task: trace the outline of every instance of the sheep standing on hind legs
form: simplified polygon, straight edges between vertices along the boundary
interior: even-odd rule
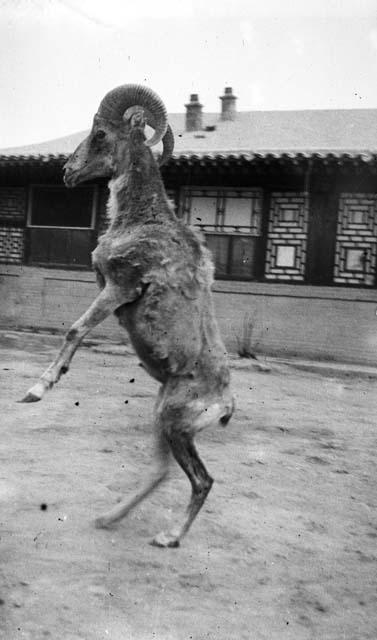
[[[155,409],[156,449],[156,468],[145,485],[136,496],[118,504],[113,510],[96,520],[97,527],[105,527],[122,518],[167,477],[171,452],[191,482],[192,492],[186,519],[181,526],[169,533],[160,533],[152,542],[159,546],[177,547],[202,506],[213,482],[199,456],[193,442],[195,433],[212,424],[226,424],[232,415],[233,401],[229,387],[229,374],[225,351],[214,316],[211,297],[212,265],[210,257],[200,237],[177,219],[168,200],[157,164],[150,147],[163,140],[162,162],[169,158],[173,149],[174,140],[163,103],[153,91],[138,85],[124,85],[109,92],[102,101],[89,135],[79,146],[65,165],[65,184],[70,188],[92,178],[110,177],[108,211],[111,221],[108,231],[101,237],[93,255],[93,264],[101,291],[90,307],[70,328],[58,356],[24,398],[25,402],[37,401],[67,372],[72,358],[80,342],[89,331],[113,313],[125,329],[144,367],[161,385]],[[154,129],[153,138],[146,140],[144,130],[146,123]]]

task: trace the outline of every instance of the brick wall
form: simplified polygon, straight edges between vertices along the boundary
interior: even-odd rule
[[[227,347],[232,352],[236,350],[236,336],[241,334],[244,319],[247,315],[253,321],[252,345],[261,353],[285,356],[291,355],[349,362],[377,365],[377,290],[339,287],[315,287],[304,285],[298,287],[294,284],[216,281],[214,287],[215,307],[221,331]],[[72,272],[23,266],[7,265],[0,268],[0,326],[7,329],[28,328],[52,330],[63,333],[88,307],[98,292],[93,272]],[[127,335],[119,326],[115,318],[111,317],[91,332],[89,337],[96,337],[127,341]]]
[[[70,326],[90,305],[98,293],[94,272],[90,271],[69,271],[61,269],[48,269],[18,265],[0,265],[0,294],[2,302],[0,306],[0,327],[14,329],[30,328],[38,330],[51,330],[55,332],[64,333]],[[126,335],[112,316],[104,322],[89,335],[96,337],[108,337],[119,340]]]
[[[304,358],[355,363],[377,366],[377,290],[335,287],[313,287],[309,285],[301,285],[277,283],[229,283],[217,281],[214,286],[215,307],[223,338],[228,349],[234,353],[237,349],[236,336],[242,336],[244,319],[249,319],[253,325],[251,345],[258,353],[287,357],[294,356]]]

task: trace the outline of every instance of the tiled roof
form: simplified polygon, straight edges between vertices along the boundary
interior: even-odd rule
[[[239,158],[250,160],[260,157],[308,157],[312,156],[357,157],[365,161],[377,158],[377,109],[350,109],[346,110],[263,111],[238,112],[234,121],[221,121],[218,114],[203,114],[203,130],[192,132],[184,131],[185,113],[170,114],[169,118],[175,137],[174,157],[181,160],[199,158],[213,159],[222,158]],[[87,135],[88,131],[83,131],[61,138],[37,144],[0,150],[0,161],[12,160],[16,162],[31,159],[46,162],[65,159]]]

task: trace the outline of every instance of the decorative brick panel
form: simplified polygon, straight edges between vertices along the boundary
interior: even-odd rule
[[[26,190],[22,187],[2,187],[0,190],[0,263],[15,264],[20,264],[23,262],[24,250],[24,231],[23,227],[26,219]]]
[[[24,248],[24,230],[18,227],[8,226],[0,226],[0,263],[15,264],[20,264],[23,262]]]
[[[26,195],[24,187],[2,187],[0,190],[0,221],[18,221],[24,222],[26,217]]]
[[[308,217],[308,194],[304,192],[275,192],[271,196],[270,214],[265,271],[265,277],[270,280],[299,281],[304,280],[306,260]]]
[[[345,284],[374,285],[376,276],[377,236],[377,194],[369,193],[342,193],[339,200],[336,248],[334,268],[334,282]]]

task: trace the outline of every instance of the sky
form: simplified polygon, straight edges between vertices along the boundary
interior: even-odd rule
[[[169,112],[182,112],[191,93],[197,93],[206,112],[219,112],[224,86],[233,86],[239,110],[258,110],[328,108],[377,108],[377,0],[207,0],[0,0],[0,148],[36,143],[88,129],[100,101],[107,91],[120,84],[135,82],[150,86],[162,97]]]

